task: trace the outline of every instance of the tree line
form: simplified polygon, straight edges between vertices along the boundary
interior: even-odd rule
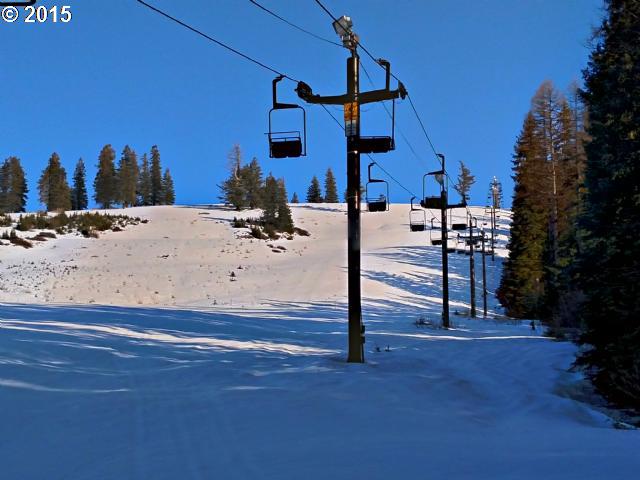
[[[543,83],[535,95],[515,146],[513,165],[515,186],[509,257],[505,262],[498,295],[509,315],[522,318],[542,318],[556,334],[572,327],[580,332],[580,342],[589,346],[579,356],[578,363],[586,366],[595,385],[606,397],[620,405],[640,408],[640,242],[638,234],[640,227],[640,86],[640,2],[628,0],[606,0],[607,14],[594,39],[596,44],[584,73],[584,90],[573,87],[564,96],[549,82]]]
[[[287,194],[284,178],[276,179],[270,172],[265,179],[257,159],[253,158],[248,164],[243,164],[242,152],[239,145],[234,145],[228,156],[230,176],[219,186],[222,193],[220,199],[226,204],[239,211],[246,208],[263,210],[259,225],[264,228],[264,232],[270,236],[276,232],[294,233],[294,226],[291,211],[287,202]]]
[[[162,170],[159,148],[155,146],[151,147],[150,157],[145,153],[139,163],[135,151],[126,145],[117,166],[115,162],[116,154],[111,145],[107,145],[101,150],[98,161],[98,170],[93,183],[95,201],[101,208],[108,209],[118,205],[124,207],[158,205],[170,205],[175,203],[175,193],[174,184],[169,169]],[[70,186],[67,178],[67,174],[58,154],[54,152],[51,156],[38,181],[39,202],[49,211],[83,210],[88,208],[88,195],[86,183],[86,168],[82,158],[76,163]],[[25,212],[28,190],[25,173],[17,157],[8,157],[0,167],[0,212]]]

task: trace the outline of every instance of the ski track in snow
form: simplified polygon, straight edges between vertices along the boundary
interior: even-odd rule
[[[150,218],[151,222],[93,240],[65,236],[27,251],[0,246],[0,323],[0,462],[2,479],[328,479],[377,478],[476,479],[632,479],[640,469],[640,431],[616,430],[602,413],[569,397],[568,392],[581,386],[581,375],[568,372],[576,350],[572,344],[550,340],[524,323],[452,316],[453,328],[449,331],[413,325],[420,316],[433,320],[439,314],[439,247],[427,247],[428,234],[407,232],[407,206],[394,205],[390,214],[363,215],[363,317],[367,325],[366,364],[346,364],[345,243],[344,206],[294,206],[295,221],[312,232],[312,237],[274,242],[288,249],[276,255],[264,243],[242,239],[222,221],[235,213],[214,207],[132,209],[132,213]],[[467,255],[451,255],[452,312],[468,310]],[[493,263],[487,258],[489,291],[496,289],[504,248]],[[509,231],[506,219],[500,220],[501,247]],[[72,259],[78,270],[65,275],[60,268]],[[490,294],[490,315],[501,312]],[[237,272],[237,281],[229,281],[229,270]],[[475,268],[480,282],[480,256]]]

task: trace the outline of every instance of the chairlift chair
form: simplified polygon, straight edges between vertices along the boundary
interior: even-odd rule
[[[416,198],[414,195],[411,199],[410,218],[409,216],[410,231],[413,232],[424,231],[426,228],[426,212],[421,208],[414,206],[414,201]]]
[[[293,158],[306,156],[306,113],[303,107],[296,104],[281,103],[277,101],[277,83],[281,81],[285,76],[280,75],[272,81],[272,92],[273,106],[269,113],[269,132],[267,133],[269,142],[269,154],[270,158]],[[300,131],[273,131],[272,126],[272,115],[274,111],[286,109],[301,109],[303,117],[303,127],[302,136]]]
[[[365,187],[365,197],[369,212],[383,212],[389,210],[389,204],[388,200],[389,196],[389,185],[385,180],[379,179],[375,179],[371,177],[371,168],[376,162],[371,162],[368,166],[368,181]],[[385,190],[375,197],[374,198],[375,193],[371,193],[372,187],[375,184],[384,184]]]
[[[442,171],[435,171],[433,172],[429,172],[423,175],[423,190],[422,199],[420,202],[421,207],[425,209],[435,209],[440,210],[442,206],[442,195],[434,196],[427,196],[426,180],[428,176],[434,176],[434,177],[438,183],[442,184],[444,172]]]
[[[392,101],[391,128],[391,136],[360,136],[358,142],[357,148],[359,153],[364,154],[386,153],[395,149],[395,97]],[[377,63],[386,69],[386,90],[389,90],[390,86],[390,79],[391,75],[389,62],[380,58]],[[400,92],[400,96],[404,99],[406,95],[406,91],[401,83],[399,87]]]
[[[463,222],[454,222],[453,219],[453,209],[454,211],[453,207],[450,211],[450,216],[451,220],[450,222],[452,231],[453,230],[458,231],[462,231],[467,230],[468,226],[467,222],[461,223]],[[456,206],[463,205],[465,209],[466,207],[466,200],[463,196],[461,204],[456,205]],[[467,215],[465,211],[465,216]]]

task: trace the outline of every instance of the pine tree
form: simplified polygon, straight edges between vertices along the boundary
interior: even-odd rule
[[[155,145],[151,149],[151,167],[150,171],[151,177],[151,205],[158,205],[162,203],[163,194],[162,189],[162,171],[159,148]]]
[[[24,212],[26,204],[28,189],[24,171],[17,157],[10,157],[5,160],[0,168],[0,213],[15,212]]]
[[[139,173],[137,191],[137,205],[146,206],[152,205],[152,201],[151,194],[152,190],[151,173],[150,167],[147,154],[143,154],[142,161],[139,167]]]
[[[50,158],[47,166],[43,171],[38,183],[39,195],[40,202],[46,207],[47,211],[62,211],[71,209],[71,192],[67,181],[65,168],[61,166],[59,155],[54,152]]]
[[[549,214],[546,189],[544,185],[547,177],[543,175],[547,169],[544,149],[533,114],[529,113],[526,118],[515,148],[513,163],[515,189],[512,207],[512,221],[510,239],[508,244],[509,256],[504,262],[501,281],[497,294],[508,315],[517,318],[540,318],[545,315],[545,252],[547,247]]]
[[[246,207],[246,192],[241,178],[242,158],[242,153],[239,145],[236,144],[228,154],[230,175],[228,179],[224,181],[220,188],[222,192],[221,198],[225,204],[233,206],[236,210],[240,210]]]
[[[323,200],[322,195],[320,184],[316,176],[314,174],[310,185],[307,192],[307,200],[306,198],[307,203],[322,203]]]
[[[278,182],[270,172],[265,180],[264,193],[264,201],[262,219],[266,227],[267,225],[275,229],[277,224],[277,219],[278,215],[281,192]]]
[[[168,168],[166,168],[163,177],[163,188],[162,188],[164,195],[163,204],[168,205],[173,205],[175,202],[175,192],[173,180],[171,176]]]
[[[72,210],[85,210],[88,206],[88,196],[86,186],[86,175],[85,166],[81,157],[76,164],[73,176],[73,185],[71,193],[72,194],[71,205]]]
[[[101,151],[99,156],[96,176],[94,180],[94,199],[102,208],[107,209],[111,208],[117,201],[118,192],[117,185],[117,180],[115,166],[115,152],[111,145],[105,145]]]
[[[124,147],[117,171],[118,197],[119,202],[125,208],[136,205],[138,180],[139,173],[136,153],[128,145]]]
[[[292,197],[290,203],[295,204],[299,203],[299,199],[296,192],[295,191]]]
[[[287,193],[284,178],[280,178],[277,183],[278,189],[278,198],[277,205],[278,209],[277,228],[280,231],[288,233],[294,233],[294,224],[290,208],[287,202]]]
[[[586,192],[579,219],[579,248],[576,277],[584,298],[578,310],[588,329],[583,339],[593,347],[582,355],[582,362],[589,366],[595,385],[611,400],[621,405],[640,409],[640,301],[640,244],[638,234],[640,224],[640,119],[640,4],[637,0],[606,0],[607,15],[598,33],[597,44],[591,55],[588,67],[584,73],[586,90],[584,96],[589,112],[588,134],[592,137],[586,148]]]
[[[461,196],[465,202],[470,202],[469,192],[472,186],[475,182],[475,176],[471,174],[470,169],[460,160],[460,172],[458,176],[458,181],[454,188]]]
[[[245,198],[244,197],[243,205],[251,209],[260,208],[262,205],[263,183],[262,172],[261,168],[256,158],[253,158],[250,164],[241,167],[239,175],[242,186],[242,192]]]
[[[325,203],[338,203],[339,201],[337,191],[337,187],[335,178],[331,168],[328,168],[326,172],[324,185],[325,189],[325,193],[324,200]]]

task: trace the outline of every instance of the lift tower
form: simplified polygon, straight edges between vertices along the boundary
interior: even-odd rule
[[[347,60],[347,94],[332,96],[321,96],[313,93],[311,87],[303,82],[299,82],[296,91],[299,97],[308,103],[327,105],[343,105],[344,111],[347,154],[347,178],[348,258],[348,300],[349,304],[348,329],[348,362],[364,363],[364,326],[362,322],[361,303],[361,255],[360,238],[361,234],[360,215],[361,194],[360,189],[360,154],[385,153],[395,148],[393,132],[391,136],[360,137],[360,105],[370,103],[405,98],[406,91],[402,83],[398,81],[398,89],[390,90],[390,65],[388,61],[380,59],[376,62],[386,70],[385,88],[360,93],[359,84],[359,74],[358,37],[352,30],[353,25],[350,17],[343,16],[333,22],[333,28],[341,39],[344,47],[352,53]]]

